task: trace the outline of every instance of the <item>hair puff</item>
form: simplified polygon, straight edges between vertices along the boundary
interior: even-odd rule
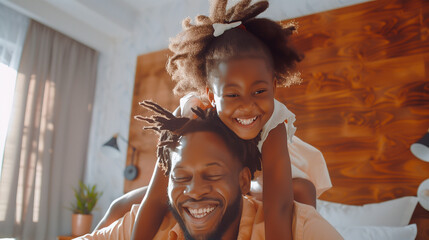
[[[253,35],[259,41],[253,41],[255,46],[248,49],[262,48],[262,52],[269,51],[266,55],[273,59],[269,60],[273,66],[274,79],[278,86],[288,86],[301,82],[300,74],[295,69],[296,63],[302,60],[303,56],[290,46],[289,39],[295,29],[292,25],[284,28],[278,23],[268,19],[260,18],[255,18],[269,7],[268,1],[264,0],[251,4],[251,0],[242,0],[227,10],[227,0],[212,0],[210,8],[210,16],[198,15],[193,24],[190,18],[184,19],[182,23],[183,31],[176,36],[170,39],[169,49],[174,53],[168,60],[166,68],[176,85],[173,92],[178,95],[183,95],[189,92],[198,92],[202,95],[208,85],[208,79],[210,68],[207,67],[207,61],[213,52],[213,46],[232,45],[218,51],[223,51],[225,56],[218,54],[215,56],[224,57],[227,61],[229,53],[226,49],[240,48],[241,43],[231,44],[231,38],[237,37],[237,34],[228,34],[229,38],[224,36],[218,37],[213,36],[214,31],[213,26],[214,23],[228,23],[240,21],[245,27],[247,32]],[[247,39],[252,38],[247,35]]]

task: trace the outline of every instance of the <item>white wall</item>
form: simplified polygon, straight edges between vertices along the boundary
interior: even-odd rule
[[[194,17],[198,13],[207,15],[208,9],[207,1],[182,0],[173,2],[163,12],[159,8],[147,9],[138,19],[133,32],[129,38],[117,42],[112,49],[101,54],[98,75],[91,132],[86,175],[86,181],[90,183],[96,183],[104,194],[98,205],[99,211],[95,212],[94,222],[98,222],[112,201],[123,193],[123,186],[124,182],[122,172],[125,167],[126,153],[126,145],[119,141],[121,152],[115,152],[102,146],[114,133],[118,132],[128,139],[128,134],[134,81],[135,67],[137,56],[142,54],[167,48],[168,44],[168,38],[177,34],[181,29],[181,20],[188,16]],[[366,1],[367,0],[303,0],[299,1],[287,0],[271,0],[269,9],[263,16],[278,20],[286,19],[318,12]]]

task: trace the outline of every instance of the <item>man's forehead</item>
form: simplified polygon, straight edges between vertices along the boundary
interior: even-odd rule
[[[231,150],[227,147],[223,138],[216,133],[208,131],[201,131],[187,134],[181,138],[178,145],[171,155],[172,165],[173,167],[178,164],[180,165],[185,163],[187,161],[193,161],[198,160],[205,163],[210,162],[212,165],[217,162],[219,166],[220,165],[231,166],[235,161],[239,161],[232,155]]]

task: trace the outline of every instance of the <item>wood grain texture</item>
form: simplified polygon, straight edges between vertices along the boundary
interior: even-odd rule
[[[304,52],[306,57],[299,66],[304,81],[301,85],[277,89],[276,97],[297,115],[297,135],[322,151],[326,159],[334,187],[322,195],[321,199],[349,204],[361,204],[384,201],[404,196],[415,196],[419,184],[429,176],[429,164],[414,158],[409,149],[410,145],[419,139],[429,128],[429,0],[379,0],[348,7],[306,16],[296,19],[299,24],[298,34],[295,35],[293,43]],[[139,114],[147,114],[136,104],[144,99],[152,99],[172,110],[178,105],[178,99],[174,98],[171,92],[173,85],[164,69],[167,50],[140,56],[138,60],[132,112],[132,116]],[[138,163],[141,173],[136,181],[125,181],[125,192],[147,184],[151,175],[155,161],[156,136],[142,131],[142,123],[131,119],[130,128],[130,142],[139,147],[139,158]],[[418,205],[411,221],[418,223],[418,239],[429,239],[429,213]],[[131,163],[129,150],[127,164]]]
[[[299,66],[304,82],[300,85],[276,90],[276,97],[287,105],[289,109],[297,115],[297,135],[323,152],[330,172],[333,187],[320,197],[325,200],[350,204],[361,204],[384,201],[404,196],[415,196],[420,183],[429,177],[429,164],[414,158],[409,149],[410,145],[419,139],[429,128],[429,50],[428,31],[429,1],[419,0],[404,1],[396,0],[386,1],[375,1],[298,18],[299,28],[293,42],[297,48],[304,50],[305,58]],[[429,212],[417,206],[412,222],[418,223],[418,239],[429,239]]]
[[[319,148],[325,154],[334,185],[322,198],[329,200],[340,200],[345,203],[358,204],[385,200],[406,195],[415,195],[418,184],[429,176],[429,165],[414,158],[409,150],[409,146],[423,135],[429,127],[429,77],[428,72],[429,42],[423,32],[427,31],[428,23],[425,17],[429,11],[429,2],[420,0],[408,1],[375,1],[298,18],[299,34],[295,35],[294,43],[298,49],[303,49],[306,57],[300,65],[304,82],[298,86],[278,89],[276,97],[287,105],[297,116],[297,135]]]
[[[135,180],[131,181],[125,180],[124,187],[124,191],[127,192],[136,188],[148,185],[156,162],[156,147],[159,136],[152,131],[143,131],[142,128],[145,124],[134,119],[135,115],[151,116],[153,113],[142,108],[138,103],[144,100],[152,100],[171,111],[173,111],[179,104],[179,99],[173,95],[172,90],[174,85],[165,69],[165,66],[169,53],[168,49],[156,52],[139,56],[137,60],[136,72],[130,124],[129,137],[129,143],[137,148],[137,153],[134,160],[139,170],[139,175]],[[127,165],[131,164],[132,154],[132,148],[129,147],[127,153]]]

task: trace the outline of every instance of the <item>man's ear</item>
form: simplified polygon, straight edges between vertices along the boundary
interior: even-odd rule
[[[213,106],[211,107],[215,107],[214,94],[210,88],[208,87],[206,87],[206,93],[210,103]]]
[[[251,173],[249,168],[245,167],[240,171],[239,177],[239,181],[241,192],[244,195],[250,192],[251,180]]]

